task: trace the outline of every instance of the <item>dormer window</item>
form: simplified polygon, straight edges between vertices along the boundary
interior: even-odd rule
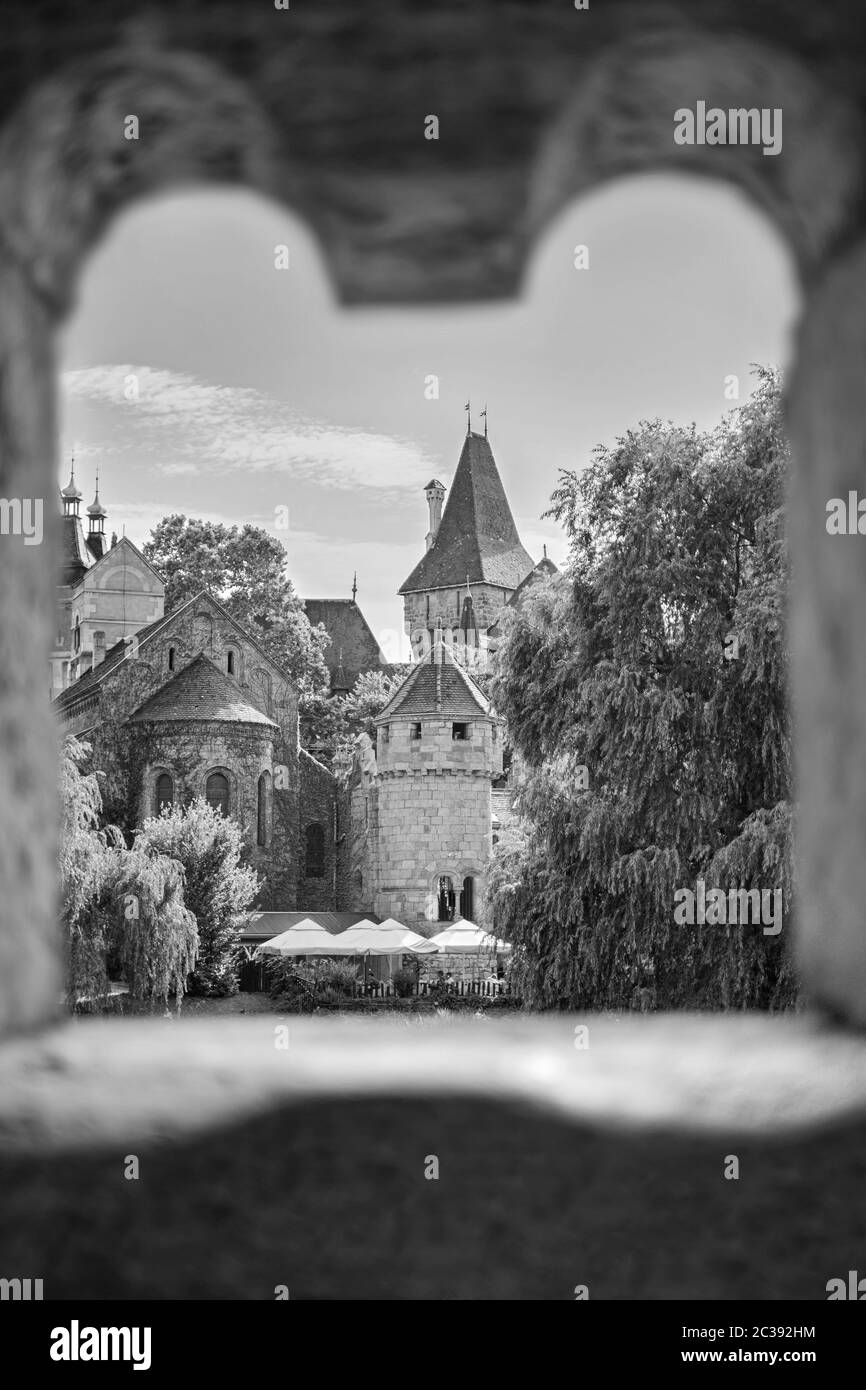
[[[410,728],[410,741],[420,741],[422,736],[422,724],[419,722],[413,722]]]
[[[452,724],[452,741],[468,741],[470,736],[470,728],[469,724],[462,722],[456,722]]]

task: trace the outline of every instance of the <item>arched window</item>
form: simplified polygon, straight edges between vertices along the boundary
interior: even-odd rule
[[[155,813],[158,817],[162,813],[163,807],[172,807],[174,796],[173,779],[169,773],[163,772],[157,777],[155,787]]]
[[[462,890],[460,896],[460,915],[465,919],[471,921],[474,919],[474,879],[470,876],[464,877]]]
[[[168,667],[169,671],[174,671],[175,667],[175,649],[173,646],[169,648],[168,655]]]
[[[309,878],[318,878],[324,876],[325,868],[325,843],[324,828],[321,823],[312,823],[306,827],[306,853],[305,876]]]
[[[453,881],[449,875],[443,875],[438,878],[437,885],[437,916],[439,921],[453,921],[455,913],[455,897]]]
[[[265,770],[258,779],[257,822],[257,846],[265,846],[268,841],[268,828],[269,774]]]
[[[211,807],[220,811],[223,815],[228,816],[229,812],[229,785],[228,780],[222,772],[214,772],[208,778],[206,784],[206,800]]]
[[[227,673],[230,675],[234,675],[235,671],[235,654],[232,650],[228,650],[227,655]]]

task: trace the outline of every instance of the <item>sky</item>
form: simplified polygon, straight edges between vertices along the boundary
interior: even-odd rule
[[[66,483],[73,450],[78,484],[90,502],[97,466],[108,527],[141,545],[159,518],[170,513],[265,527],[286,544],[289,574],[302,598],[349,597],[357,570],[359,603],[390,660],[401,658],[402,608],[396,593],[424,551],[428,512],[422,488],[433,475],[449,484],[460,454],[469,399],[475,428],[486,403],[490,442],[524,543],[533,556],[563,561],[568,547],[557,524],[542,518],[561,469],[582,469],[598,444],[609,444],[643,419],[659,417],[709,428],[737,403],[725,397],[726,378],[739,377],[740,404],[753,389],[750,363],[787,365],[800,297],[790,257],[772,225],[735,190],[703,180],[657,175],[618,181],[565,208],[536,244],[518,300],[459,307],[344,308],[337,302],[313,234],[297,216],[253,194],[220,190],[183,192],[141,203],[118,219],[84,268],[76,310],[61,339],[60,485]],[[289,247],[289,269],[274,268],[277,245]],[[575,269],[575,246],[588,247],[588,269]],[[438,400],[424,387],[438,376]]]

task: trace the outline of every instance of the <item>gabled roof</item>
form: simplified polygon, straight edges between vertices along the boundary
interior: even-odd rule
[[[235,682],[202,653],[162,686],[130,715],[127,722],[132,723],[150,722],[207,721],[262,725],[274,729],[279,726],[248,702]]]
[[[511,589],[515,588],[532,569],[533,561],[521,543],[489,442],[485,436],[470,432],[466,437],[435,541],[400,588],[400,594],[436,588],[461,586],[468,582],[484,582]]]
[[[206,599],[233,628],[240,635],[256,649],[267,663],[295,688],[296,682],[280,665],[271,658],[258,641],[228,613],[221,603],[206,590],[202,589],[163,617],[138,630],[134,638],[123,638],[108,650],[102,663],[88,671],[58,696],[54,703],[57,708],[66,708],[92,693],[105,677],[114,672],[128,654],[133,640],[137,641],[139,649],[148,643],[154,635],[172,623],[193,604]]]
[[[95,692],[102,680],[117,669],[129,653],[131,645],[131,638],[122,638],[108,649],[102,662],[97,666],[90,669],[58,695],[54,703],[57,708],[64,709]],[[166,619],[163,617],[140,629],[136,634],[139,644],[145,641],[165,623]]]
[[[491,714],[491,705],[480,689],[457,661],[450,647],[440,641],[434,644],[429,654],[411,670],[375,721],[377,725],[397,716],[433,715],[444,718],[469,718]]]
[[[324,656],[325,663],[332,677],[332,688],[336,689],[335,679],[341,667],[344,684],[350,690],[360,674],[372,670],[387,669],[388,663],[360,608],[353,599],[307,599],[304,606],[307,617],[313,627],[321,622],[331,639],[331,644],[326,650]]]
[[[113,545],[104,550],[101,556],[97,558],[93,568],[111,558],[116,559],[120,551],[125,548],[130,549],[143,566],[150,571],[161,584],[165,584],[164,576],[159,572],[128,537],[123,536]]]
[[[316,911],[264,911],[251,913],[241,934],[244,939],[257,938],[268,939],[285,931],[305,920],[310,920],[323,927],[332,935],[336,935],[361,921],[369,921],[378,926],[381,919],[372,913],[351,911],[324,912]]]

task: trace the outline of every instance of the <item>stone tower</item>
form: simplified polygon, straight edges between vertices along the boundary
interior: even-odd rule
[[[533,562],[521,542],[487,436],[468,432],[443,513],[444,486],[434,478],[425,489],[429,510],[428,548],[399,591],[404,601],[404,626],[417,659],[429,655],[435,630],[441,625],[446,644],[453,645],[464,665],[483,669],[489,631],[516,590],[533,569]]]
[[[502,773],[503,726],[478,686],[465,672],[440,634],[423,660],[416,664],[376,721],[377,733],[375,760],[370,749],[365,772],[359,773],[352,791],[353,839],[361,851],[359,861],[363,874],[363,905],[382,918],[391,916],[428,936],[461,916],[486,925],[485,881],[492,850],[492,781]]]

